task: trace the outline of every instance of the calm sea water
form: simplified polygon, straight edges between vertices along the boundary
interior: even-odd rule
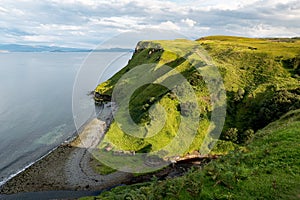
[[[0,182],[5,181],[9,177],[38,159],[70,137],[74,134],[75,128],[72,110],[72,102],[75,103],[73,107],[76,111],[76,125],[79,126],[83,124],[94,111],[94,106],[91,97],[87,95],[88,91],[93,90],[97,83],[103,81],[111,76],[125,65],[131,56],[130,53],[95,53],[86,60],[88,53],[8,53],[6,54],[0,54],[0,143]],[[73,88],[75,92],[72,96]]]

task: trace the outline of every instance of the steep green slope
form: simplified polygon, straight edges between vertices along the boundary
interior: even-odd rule
[[[183,176],[178,178],[161,181],[154,180],[151,182],[128,186],[117,187],[107,192],[103,192],[97,199],[196,199],[295,199],[299,199],[300,195],[300,161],[299,157],[300,147],[300,110],[296,110],[290,112],[258,132],[251,143],[228,154],[220,159],[211,162],[201,170],[194,170]],[[85,199],[96,199],[93,197],[82,198]]]
[[[250,129],[256,130],[279,118],[283,114],[290,110],[299,108],[299,96],[300,92],[299,88],[300,54],[300,39],[255,39],[236,37],[213,36],[204,38],[198,40],[210,54],[222,71],[224,71],[224,81],[227,91],[227,96],[228,100],[226,125],[224,129],[224,136],[228,129],[228,138],[232,132],[237,132],[239,137],[238,140],[241,142],[246,139]]]
[[[193,109],[198,111],[200,116],[197,133],[189,148],[183,153],[178,153],[181,155],[199,149],[205,137],[208,133],[212,112],[219,107],[213,107],[211,102],[216,100],[210,94],[205,79],[198,69],[206,66],[205,58],[195,59],[195,52],[202,47],[207,51],[222,75],[227,95],[227,112],[225,125],[222,132],[221,139],[241,143],[246,142],[252,137],[254,132],[275,120],[288,111],[300,108],[300,91],[299,87],[300,59],[300,40],[294,39],[256,39],[222,36],[214,36],[200,39],[196,41],[181,40],[165,41],[145,41],[139,43],[133,56],[128,65],[107,81],[99,85],[95,90],[96,94],[112,95],[116,85],[120,79],[124,89],[117,92],[126,93],[126,84],[137,83],[141,80],[146,79],[151,70],[157,70],[156,76],[152,84],[147,84],[138,88],[131,96],[128,109],[132,120],[143,128],[138,128],[137,134],[128,134],[122,128],[126,128],[126,120],[121,122],[113,122],[102,143],[100,149],[110,144],[116,150],[120,149],[137,151],[145,149],[152,151],[160,150],[177,136],[179,127],[184,116],[193,121],[188,112]],[[177,88],[167,88],[155,83],[165,83],[172,80],[172,71],[180,72],[192,87],[196,96],[197,109],[194,104],[185,93],[182,88],[184,101],[179,100],[174,93]],[[166,120],[161,130],[154,134],[148,130],[157,130],[156,126],[160,125],[161,112],[157,109],[151,110],[151,106],[159,104],[164,107]],[[149,63],[149,71],[146,70],[144,74],[124,79],[125,75],[138,67]],[[172,70],[164,70],[163,65],[169,66]],[[181,144],[177,143],[172,147],[179,148]]]
[[[199,45],[197,42],[185,40],[177,40],[173,41],[162,41],[140,42],[137,47],[136,51],[128,65],[109,80],[96,88],[97,93],[112,95],[113,91],[117,93],[127,93],[126,88],[131,84],[139,84],[139,82],[149,77],[153,77],[151,83],[135,88],[137,89],[131,96],[129,107],[129,111],[133,121],[143,127],[137,131],[143,139],[124,133],[124,128],[127,126],[126,121],[120,125],[115,122],[112,124],[103,142],[104,147],[108,143],[112,145],[117,149],[130,150],[138,151],[149,145],[151,146],[150,151],[156,151],[168,144],[177,136],[180,125],[183,126],[182,130],[186,130],[191,127],[187,127],[198,120],[201,122],[196,124],[196,133],[198,131],[196,138],[190,148],[188,148],[184,151],[191,151],[198,148],[206,134],[209,126],[209,114],[212,110],[211,106],[209,93],[204,80],[197,69],[193,67],[195,60],[192,53],[194,47]],[[126,74],[145,64],[149,64],[142,73],[126,77]],[[151,106],[158,104],[164,107],[165,118],[158,108],[150,111]],[[201,118],[194,120],[191,111],[195,107],[199,107],[193,111],[198,111]],[[120,90],[113,88],[122,77],[121,83],[125,86]],[[175,149],[180,149],[183,144],[177,143],[172,146]],[[195,95],[193,99],[187,92],[193,90],[192,95]],[[188,84],[183,86],[179,80],[182,80]],[[120,109],[118,112],[126,112]],[[188,121],[185,125],[182,121]],[[157,127],[163,128],[157,131]],[[163,85],[169,85],[169,87],[161,86]],[[180,94],[179,98],[176,94]]]

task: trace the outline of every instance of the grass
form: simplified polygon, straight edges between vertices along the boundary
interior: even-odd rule
[[[98,85],[95,91],[104,94],[118,94],[120,100],[127,99],[127,94],[131,94],[129,101],[129,116],[126,107],[121,105],[116,118],[105,137],[103,143],[109,143],[117,149],[138,151],[151,143],[153,153],[154,152],[167,146],[179,133],[180,124],[185,120],[184,130],[189,130],[194,121],[183,115],[185,107],[191,113],[191,102],[198,103],[197,111],[199,115],[198,131],[188,139],[189,147],[184,151],[180,151],[182,143],[174,143],[173,148],[175,152],[168,149],[163,149],[169,152],[170,156],[175,154],[182,155],[199,149],[205,137],[209,133],[210,115],[213,110],[211,97],[203,74],[206,63],[206,58],[199,58],[195,52],[200,51],[201,47],[205,48],[222,75],[227,97],[227,115],[221,138],[227,140],[226,138],[235,138],[235,143],[241,143],[246,141],[249,133],[257,130],[277,119],[284,113],[292,109],[300,108],[300,93],[295,90],[299,87],[298,69],[299,65],[300,40],[294,39],[289,40],[245,38],[241,37],[217,36],[212,36],[193,41],[186,40],[158,41],[143,41],[138,44],[138,49],[134,54],[128,65],[107,81]],[[194,100],[190,94],[185,93],[188,87],[179,84],[168,87],[162,87],[176,81],[188,83],[196,96]],[[184,76],[183,81],[179,78],[178,73]],[[142,71],[138,69],[141,65],[145,66]],[[285,101],[281,96],[289,96]],[[141,84],[144,82],[149,82],[152,84]],[[228,134],[238,134],[233,137]],[[135,124],[131,123],[129,117]],[[273,108],[279,105],[278,109]]]
[[[119,149],[137,151],[151,143],[153,152],[162,149],[174,139],[178,134],[179,124],[183,121],[187,121],[182,125],[188,127],[188,124],[193,124],[192,119],[187,117],[183,118],[179,108],[180,102],[196,101],[200,106],[200,111],[203,111],[203,117],[196,138],[199,141],[194,141],[193,146],[197,146],[206,134],[208,127],[208,117],[204,111],[212,109],[209,103],[200,98],[202,96],[209,96],[209,95],[204,83],[201,89],[198,84],[193,86],[197,89],[195,99],[189,100],[190,95],[183,93],[179,97],[173,94],[175,86],[185,93],[185,86],[180,84],[174,85],[173,82],[177,82],[183,78],[175,76],[179,73],[185,74],[188,81],[194,81],[193,74],[197,78],[196,74],[197,72],[187,60],[183,58],[184,51],[182,52],[181,48],[192,48],[195,42],[183,40],[175,40],[173,44],[168,44],[168,41],[162,41],[150,42],[164,47],[164,51],[153,52],[149,57],[149,52],[154,50],[150,47],[135,54],[127,66],[105,83],[99,85],[96,89],[97,92],[108,94],[112,94],[115,88],[114,92],[119,94],[119,99],[124,99],[127,94],[131,92],[130,88],[140,84],[139,81],[149,79],[149,73],[154,72],[154,79],[149,81],[154,83],[135,88],[136,90],[132,95],[129,101],[129,108],[132,119],[140,126],[136,130],[128,126],[128,117],[123,114],[127,111],[120,108],[117,114],[119,113],[118,123],[114,122],[107,133],[103,143],[109,143]],[[143,68],[143,72],[133,70],[142,64],[149,64],[153,64]],[[165,149],[171,155],[178,154],[182,155],[187,152],[170,152],[171,150]],[[176,143],[172,147],[179,150],[182,144]],[[136,73],[127,77],[125,72],[130,72]],[[115,89],[117,82],[120,89]],[[164,110],[157,107],[158,103]],[[159,85],[167,85],[167,87],[163,87]],[[194,140],[190,137],[190,143]],[[165,123],[163,119],[166,119]]]
[[[102,175],[106,175],[116,172],[117,170],[110,167],[102,163],[95,159],[91,159],[90,161],[90,165],[94,171]]]
[[[154,178],[153,181],[145,183],[128,186],[124,186],[115,188],[110,191],[104,192],[98,197],[87,197],[81,199],[299,199],[300,195],[300,161],[299,157],[300,147],[300,110],[295,110],[285,115],[258,132],[251,143],[232,151],[227,155],[206,165],[203,170],[192,170],[182,177],[160,181]]]
[[[119,109],[115,119],[99,147],[99,152],[103,152],[103,148],[108,145],[113,146],[113,150],[140,151],[146,151],[152,154],[158,151],[161,157],[182,155],[200,149],[204,142],[204,138],[214,129],[210,128],[212,111],[225,107],[218,99],[225,100],[217,87],[221,85],[217,79],[213,81],[213,87],[209,88],[207,84],[207,76],[216,77],[216,73],[209,71],[209,56],[217,67],[222,77],[226,93],[226,117],[220,140],[216,144],[210,153],[227,155],[210,163],[201,170],[192,170],[182,177],[161,181],[155,179],[151,182],[130,186],[118,187],[112,190],[101,194],[99,199],[300,199],[300,164],[299,160],[300,110],[300,39],[266,39],[220,36],[210,36],[195,41],[183,40],[161,41],[143,41],[138,44],[137,49],[128,65],[107,81],[98,85],[95,91],[102,94],[113,95],[116,91],[121,100],[119,105]],[[124,156],[119,159],[112,159],[111,152],[102,154],[104,160],[111,163],[103,163],[108,166],[118,166],[136,168],[143,168],[143,161],[137,156]],[[202,46],[208,53],[199,59],[196,52],[201,52]],[[218,95],[211,96],[209,90],[216,89]],[[123,166],[124,161],[132,166]],[[194,96],[190,94],[188,89],[192,89]],[[216,100],[218,107],[211,104]],[[210,142],[203,144],[209,148]],[[167,86],[174,82],[179,84]],[[144,68],[139,72],[141,64]],[[127,99],[127,93],[132,95]],[[200,116],[196,121],[194,116]],[[126,109],[127,102],[129,113]],[[174,141],[178,137],[182,138]]]

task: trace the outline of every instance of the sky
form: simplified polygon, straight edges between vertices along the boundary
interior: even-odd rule
[[[300,0],[191,0],[118,0],[18,0],[14,1],[10,0],[0,0],[0,44],[6,44],[11,43],[37,45],[51,45],[69,47],[75,47],[94,48],[100,43],[107,40],[116,35],[130,31],[137,31],[150,28],[154,29],[174,31],[186,36],[188,39],[196,39],[204,36],[213,35],[232,35],[252,37],[291,37],[300,36]]]

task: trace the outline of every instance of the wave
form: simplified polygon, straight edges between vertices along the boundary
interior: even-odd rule
[[[36,162],[32,162],[26,166],[22,169],[13,174],[9,175],[10,176],[4,179],[5,180],[0,181],[0,186],[4,185],[5,183],[20,173],[24,171]]]

